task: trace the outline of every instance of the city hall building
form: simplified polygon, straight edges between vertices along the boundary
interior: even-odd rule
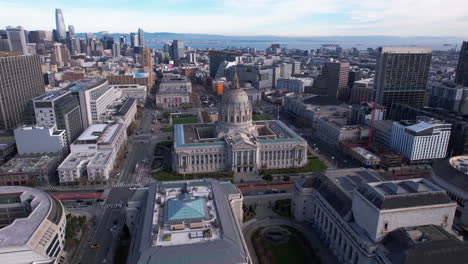
[[[296,133],[279,120],[267,121],[252,121],[252,105],[245,91],[239,88],[238,81],[235,76],[234,87],[224,94],[219,111],[219,117],[217,122],[213,124],[188,124],[174,125],[174,135],[173,170],[180,174],[190,174],[229,171],[246,174],[254,173],[262,169],[272,169],[302,167],[307,164],[307,142]]]

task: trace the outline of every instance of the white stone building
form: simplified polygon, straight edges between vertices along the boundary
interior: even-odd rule
[[[380,182],[378,178],[365,169],[354,169],[328,170],[300,180],[293,186],[292,215],[297,220],[309,224],[319,233],[321,238],[341,263],[364,264],[370,263],[374,264],[407,263],[407,254],[418,253],[413,255],[415,263],[425,262],[424,256],[428,254],[437,262],[447,258],[447,252],[453,252],[453,246],[462,246],[464,255],[468,248],[451,233],[456,204],[452,202],[444,190],[427,180],[423,179],[415,179],[399,181]],[[435,237],[448,243],[434,243]],[[404,240],[400,237],[409,236]],[[419,246],[415,247],[416,242]]]
[[[262,169],[272,169],[301,167],[307,165],[307,142],[296,133],[279,120],[252,122],[252,106],[245,91],[238,88],[238,80],[234,81],[234,87],[224,94],[220,105],[218,122],[214,124],[204,124],[176,125],[174,129],[174,145],[173,170],[179,174],[183,174],[231,171],[235,173],[254,173]]]
[[[312,87],[314,79],[310,78],[299,78],[291,77],[289,78],[281,78],[277,80],[276,89],[280,90],[281,89],[285,89],[291,92],[298,93],[304,93],[305,89],[305,87]]]
[[[336,121],[325,118],[320,118],[317,123],[316,135],[323,141],[332,146],[337,147],[339,146],[340,142],[355,142],[368,137],[369,129],[356,125],[346,125]]]
[[[87,176],[86,180],[89,182],[106,183],[109,178],[111,172],[115,165],[116,159],[127,140],[127,135],[125,125],[118,123],[110,124],[98,124],[92,125],[86,129],[70,147],[71,151],[70,155],[62,162],[58,168],[60,184],[76,184],[80,182],[81,177]]]
[[[446,124],[441,122],[435,121],[412,123],[405,121],[401,121],[399,122],[393,122],[391,141],[391,148],[395,151],[404,155],[405,158],[411,161],[438,159],[445,159],[451,131],[451,124]]]
[[[148,93],[146,85],[134,84],[122,84],[118,85],[114,85],[111,87],[119,89],[122,94],[122,99],[133,98],[137,100],[138,105],[144,105]]]
[[[191,102],[190,99],[190,95],[192,91],[192,86],[190,81],[187,77],[179,75],[171,74],[165,74],[163,78],[160,83],[158,91],[156,95],[156,106],[166,109],[167,108],[177,108],[183,103],[187,104]]]

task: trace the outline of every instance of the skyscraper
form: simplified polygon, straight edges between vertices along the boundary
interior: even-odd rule
[[[69,35],[71,36],[75,36],[75,29],[73,25],[69,25],[68,27]]]
[[[462,85],[466,87],[468,87],[468,41],[464,41],[461,48],[459,58],[456,74],[455,79],[456,84]]]
[[[414,106],[423,106],[432,54],[432,49],[423,47],[380,47],[377,61],[375,82],[376,92],[376,102],[386,107],[391,107],[392,104],[397,103]]]
[[[209,55],[210,76],[210,77],[215,78],[218,71],[219,66],[226,61],[229,62],[233,62],[239,59],[241,55],[242,54],[232,52],[222,51],[211,51],[210,50]]]
[[[134,33],[132,32],[130,33],[130,37],[131,47],[133,48],[137,46],[139,46],[138,40],[138,36]]]
[[[18,51],[23,53],[24,54],[28,54],[27,43],[25,36],[24,29],[20,26],[16,27],[7,27],[6,29],[8,37],[8,41],[10,42],[11,51]]]
[[[120,55],[120,44],[118,43],[113,43],[112,46],[112,53],[114,57],[116,57]]]
[[[138,40],[139,46],[143,47],[145,46],[144,39],[144,33],[143,29],[139,28],[138,31]]]
[[[62,11],[61,9],[56,9],[56,14],[55,12],[56,20],[56,27],[57,37],[60,41],[60,39],[65,39],[66,37],[66,31],[65,24],[63,16]]]
[[[119,42],[121,47],[126,44],[126,36],[122,35],[119,37]]]
[[[349,95],[348,81],[349,69],[349,63],[337,62],[327,62],[323,67],[321,73],[318,78],[313,93],[320,95],[326,95],[334,97],[344,101],[348,99]]]
[[[0,57],[0,129],[14,129],[21,125],[22,125],[22,114],[26,107],[26,106],[31,99],[45,92],[44,79],[41,70],[41,60],[39,55],[28,55],[26,56],[16,56]]]
[[[172,47],[173,49],[173,59],[175,63],[175,65],[179,65],[180,64],[180,60],[185,57],[184,50],[184,44],[182,40],[174,40],[173,43]]]

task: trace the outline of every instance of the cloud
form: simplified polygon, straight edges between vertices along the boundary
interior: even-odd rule
[[[73,24],[78,32],[94,32],[98,31],[127,32],[136,31],[139,26],[149,32],[203,33],[233,35],[256,35],[260,34],[294,36],[335,35],[385,35],[408,36],[457,36],[468,37],[468,6],[464,0],[364,0],[357,1],[345,0],[194,0],[177,0],[158,3],[143,0],[136,3],[126,0],[113,1],[112,4],[98,4],[93,1],[68,2],[49,0],[44,2],[0,0],[2,11],[0,18],[0,27],[11,25],[21,25],[27,29],[51,29],[55,27],[54,10],[59,5],[63,10],[66,24]]]

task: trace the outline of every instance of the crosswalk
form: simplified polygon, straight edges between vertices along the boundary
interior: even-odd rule
[[[130,188],[134,187],[133,188],[139,187],[141,186],[129,183],[116,183],[118,184],[114,184],[113,183],[112,188],[117,188],[126,187]]]
[[[115,203],[113,204],[106,204],[105,203],[104,208],[109,208],[114,209],[121,208],[123,205],[123,203]]]

